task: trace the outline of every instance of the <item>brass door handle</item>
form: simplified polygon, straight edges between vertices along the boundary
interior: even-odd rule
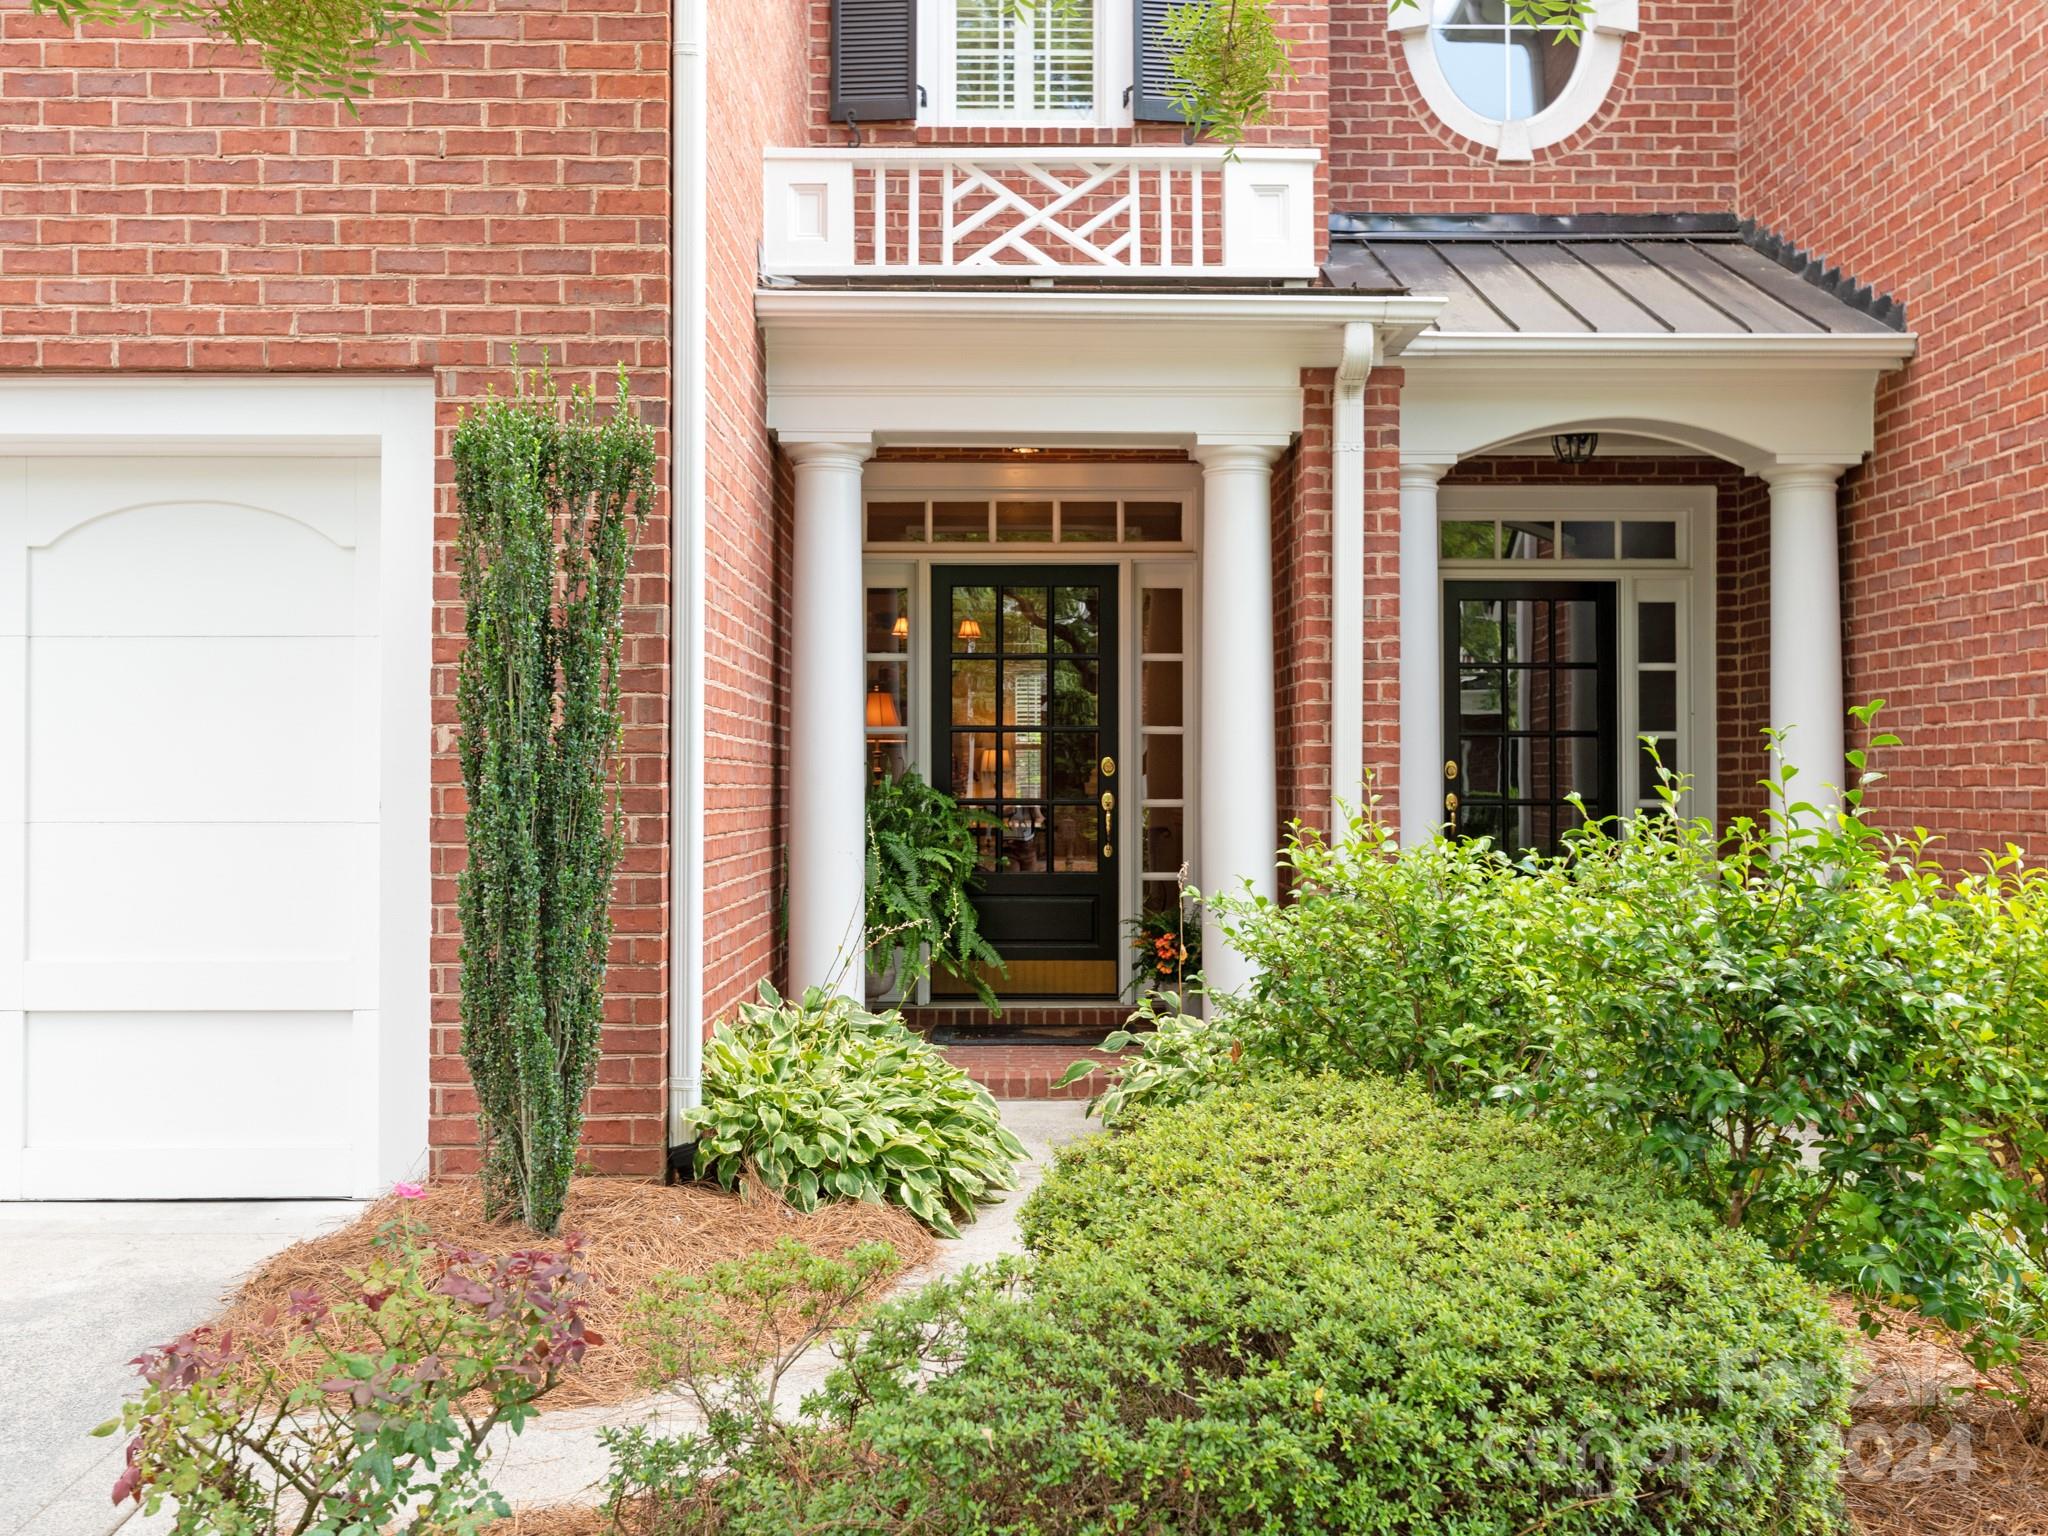
[[[1446,793],[1444,804],[1447,812],[1455,813],[1459,805],[1459,798],[1455,792]]]
[[[1106,842],[1113,834],[1113,813],[1115,806],[1115,798],[1112,792],[1105,790],[1100,797],[1100,804],[1104,817],[1104,829],[1103,834]]]

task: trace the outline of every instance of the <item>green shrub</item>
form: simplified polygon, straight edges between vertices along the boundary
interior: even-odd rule
[[[872,1015],[844,996],[813,989],[799,1001],[784,1001],[764,982],[758,1003],[742,1004],[736,1019],[715,1030],[704,1052],[704,1104],[690,1114],[700,1171],[730,1186],[750,1167],[801,1211],[837,1197],[900,1205],[946,1236],[957,1236],[954,1217],[972,1217],[976,1204],[1013,1185],[1013,1169],[1024,1148],[1001,1122],[991,1096],[891,1014]]]
[[[715,1489],[727,1531],[886,1529],[920,1533],[1383,1533],[1387,1536],[1615,1533],[1835,1533],[1843,1528],[1835,1477],[1849,1388],[1843,1338],[1818,1294],[1753,1241],[1619,1169],[1577,1139],[1501,1113],[1439,1104],[1411,1085],[1281,1077],[1147,1116],[1131,1131],[1071,1149],[1025,1210],[1034,1266],[967,1275],[883,1308],[782,1447]]]
[[[1227,929],[1263,969],[1243,998],[1217,1000],[1220,1029],[1245,1049],[1230,1071],[1415,1072],[1443,1098],[1500,1102],[1615,1138],[1728,1223],[1745,1227],[1816,1280],[1919,1311],[1961,1330],[1980,1364],[2008,1364],[2042,1327],[2048,1233],[2048,878],[2009,852],[1958,878],[1931,857],[1926,837],[1890,838],[1863,818],[1861,783],[1833,813],[1802,804],[1791,782],[1773,786],[1784,811],[1719,827],[1681,813],[1682,784],[1668,782],[1666,812],[1575,831],[1566,858],[1510,862],[1485,846],[1441,841],[1401,851],[1370,814],[1334,849],[1304,832],[1288,852],[1299,895],[1289,906],[1227,898],[1213,902]],[[1165,1041],[1160,1060],[1147,1050],[1102,1102],[1117,1109],[1148,1094],[1190,1097],[1201,1077],[1186,1046]]]
[[[872,783],[866,795],[865,963],[870,974],[883,975],[893,970],[899,994],[907,996],[934,967],[971,984],[985,1005],[999,1012],[997,999],[980,968],[1002,966],[1000,954],[982,937],[968,891],[979,861],[972,821],[951,796],[929,785],[914,770]]]
[[[2039,1006],[2048,993],[2048,885],[2009,856],[1981,874],[1952,879],[1930,856],[1926,837],[1886,837],[1863,818],[1861,784],[1833,816],[1793,808],[1717,830],[1706,821],[1674,815],[1647,818],[1622,837],[1596,827],[1577,839],[1570,860],[1547,871],[1553,945],[1544,973],[1570,1015],[1571,1070],[1557,1074],[1555,1108],[1612,1127],[1731,1224],[1743,1224],[1816,1279],[1914,1309],[1964,1331],[1980,1362],[2015,1360],[2048,1246],[2043,1159],[2048,1047]]]
[[[1291,897],[1285,905],[1258,898],[1210,898],[1237,948],[1256,964],[1257,974],[1245,996],[1215,1004],[1256,1056],[1290,1070],[1419,1075],[1434,1092],[1455,1098],[1486,1099],[1541,1078],[1554,1062],[1557,1022],[1536,967],[1544,953],[1529,937],[1541,924],[1540,890],[1517,877],[1516,866],[1484,843],[1439,839],[1403,851],[1371,807],[1334,846],[1310,828],[1298,828],[1282,858]]]
[[[611,929],[610,901],[624,834],[611,774],[621,726],[620,674],[625,584],[635,528],[656,494],[654,437],[632,412],[622,376],[613,412],[600,422],[589,390],[572,391],[565,409],[550,377],[520,374],[515,398],[491,397],[456,426],[452,453],[459,524],[456,551],[466,625],[456,689],[467,858],[459,878],[462,1049],[475,1092],[485,1152],[481,1183],[488,1216],[515,1216],[542,1234],[556,1230],[575,1164],[586,1096],[597,1067]]]

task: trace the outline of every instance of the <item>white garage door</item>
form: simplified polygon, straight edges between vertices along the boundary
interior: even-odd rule
[[[19,1001],[0,999],[0,1086],[18,1082],[19,1191],[26,1198],[147,1198],[340,1195],[355,1191],[375,1119],[378,811],[378,523],[375,461],[338,458],[149,457],[0,459],[0,847],[0,947],[0,972],[18,976]]]

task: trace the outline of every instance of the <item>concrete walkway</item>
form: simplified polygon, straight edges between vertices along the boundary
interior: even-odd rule
[[[131,1357],[209,1316],[244,1274],[291,1242],[344,1223],[362,1207],[338,1203],[0,1205],[0,1243],[27,1278],[26,1311],[12,1304],[0,1333],[0,1536],[158,1536],[172,1525],[168,1509],[150,1520],[108,1499],[120,1465],[122,1441],[89,1439],[89,1431],[116,1411],[132,1384]],[[542,1415],[520,1437],[502,1436],[493,1445],[491,1478],[517,1508],[600,1501],[609,1462],[596,1436],[604,1427],[646,1423],[673,1434],[689,1427],[695,1417],[677,1397],[661,1396],[618,1405]],[[984,1209],[958,1240],[942,1241],[936,1259],[903,1280],[905,1287],[1019,1250],[1016,1211],[1050,1165],[1052,1149],[1089,1131],[1077,1101],[1003,1101],[1002,1117],[1028,1149],[1018,1190]],[[821,1347],[786,1377],[784,1398],[791,1406],[820,1383],[833,1362]]]
[[[244,1275],[290,1243],[345,1223],[364,1207],[352,1202],[135,1203],[0,1204],[0,1243],[12,1272],[0,1335],[0,1534],[27,1536],[100,1536],[125,1520],[133,1505],[117,1510],[109,1497],[121,1465],[123,1439],[91,1439],[90,1430],[113,1415],[134,1384],[130,1359],[211,1315]]]

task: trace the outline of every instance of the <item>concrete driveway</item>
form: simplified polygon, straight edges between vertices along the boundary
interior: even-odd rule
[[[0,1533],[11,1536],[100,1536],[126,1520],[133,1504],[117,1510],[108,1497],[121,1461],[121,1440],[89,1438],[90,1429],[115,1414],[133,1379],[129,1359],[212,1315],[224,1294],[260,1261],[295,1241],[342,1224],[363,1207],[349,1202],[0,1204],[0,1244],[14,1277],[0,1315]]]

